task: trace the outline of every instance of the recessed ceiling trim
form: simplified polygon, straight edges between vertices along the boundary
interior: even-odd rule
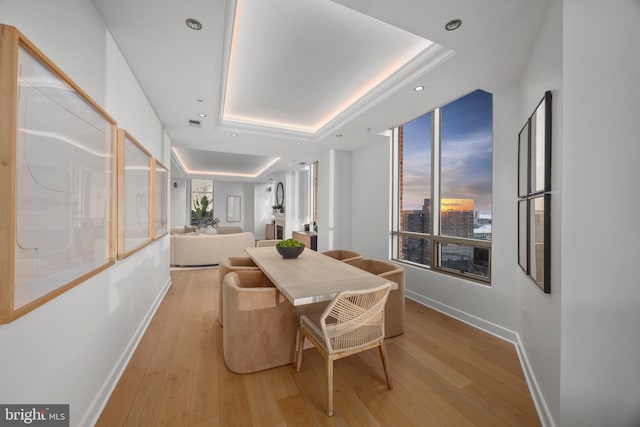
[[[226,131],[236,133],[259,135],[270,135],[288,139],[295,139],[296,141],[301,139],[309,141],[317,140],[315,136],[316,135],[305,132],[292,131],[287,129],[268,127],[265,126],[225,120],[219,123],[218,130]]]
[[[188,165],[183,155],[181,155],[178,147],[172,147],[171,150],[173,156],[180,169],[187,175],[192,176],[196,175],[215,176],[235,177],[244,178],[257,178],[259,177],[277,163],[282,157],[276,157],[262,168],[253,173],[240,173],[211,170],[192,169]]]
[[[406,66],[399,70],[394,75],[372,90],[348,108],[341,114],[320,130],[316,135],[317,139],[322,139],[334,133],[338,129],[358,116],[389,98],[404,89],[414,81],[432,70],[455,55],[456,51],[434,43]]]
[[[446,50],[448,56],[454,52],[425,39],[422,49],[416,56],[409,56],[400,63],[400,54],[396,63],[389,64],[367,81],[357,85],[357,89],[337,104],[332,110],[327,112],[313,123],[295,124],[281,120],[257,117],[250,114],[243,114],[239,111],[230,111],[229,104],[232,93],[235,75],[236,53],[235,42],[245,29],[242,25],[242,8],[243,0],[227,0],[225,14],[225,40],[223,62],[223,72],[225,77],[221,82],[221,103],[219,111],[219,124],[223,126],[236,127],[242,125],[246,128],[255,128],[258,132],[278,135],[285,134],[295,137],[305,137],[315,139],[319,139],[328,133],[332,133],[335,127],[345,124],[345,120],[351,120],[358,114],[373,106],[370,101],[384,92],[379,88],[396,88],[395,82],[399,79],[406,81],[403,76],[407,74],[405,67],[411,70],[420,69],[416,74],[429,69],[438,64],[424,64],[417,59],[434,56],[435,52],[440,54],[442,49]],[[442,55],[438,55],[436,63],[442,62]],[[357,107],[363,104],[366,108]],[[243,88],[251,85],[247,84]]]

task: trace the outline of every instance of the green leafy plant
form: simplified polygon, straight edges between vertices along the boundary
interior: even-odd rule
[[[212,208],[211,203],[207,196],[202,196],[199,200],[196,196],[194,199],[193,206],[193,219],[195,220],[195,224],[200,226],[205,225],[216,225],[219,220],[215,221],[212,217],[210,209]]]
[[[304,247],[303,243],[295,239],[288,239],[280,241],[275,245],[278,247]]]

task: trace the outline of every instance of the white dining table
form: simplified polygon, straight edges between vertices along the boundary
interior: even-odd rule
[[[397,284],[346,263],[306,248],[297,259],[283,259],[274,247],[256,247],[246,249],[249,255],[257,265],[294,306],[297,306],[332,300],[338,292],[346,290],[356,290],[372,288],[388,283],[391,285],[391,289],[397,289]]]

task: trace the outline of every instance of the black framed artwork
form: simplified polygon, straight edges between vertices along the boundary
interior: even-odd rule
[[[529,139],[530,143],[529,152],[529,194],[536,194],[551,191],[551,168],[550,170],[551,158],[551,92],[548,91],[533,113],[529,121]]]
[[[551,238],[551,174],[552,92],[548,90],[518,134],[518,207],[518,264],[534,283],[545,293],[551,293],[551,276],[550,272],[551,248],[550,242]]]
[[[550,293],[550,270],[547,265],[550,261],[550,242],[551,238],[550,231],[550,194],[544,194],[528,200],[528,240],[529,244],[528,257],[528,273],[532,280],[546,293]]]
[[[529,147],[530,145],[529,140],[530,136],[529,131],[529,122],[528,119],[520,132],[518,138],[518,197],[527,197],[529,193]]]
[[[528,236],[529,232],[528,227],[528,199],[518,200],[518,264],[527,275],[529,273],[528,258],[528,243],[529,245]]]

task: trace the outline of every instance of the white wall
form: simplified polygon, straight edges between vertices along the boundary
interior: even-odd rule
[[[187,196],[187,186],[188,182],[186,178],[171,177],[170,182],[170,220],[171,226],[175,226],[188,225],[190,220],[188,216],[188,204],[191,200]]]
[[[70,403],[71,425],[91,425],[100,412],[154,310],[170,282],[169,269],[169,238],[165,237],[11,323],[0,326],[0,403]],[[2,23],[14,25],[82,88],[165,165],[169,164],[168,141],[159,121],[91,2],[83,0],[68,0],[56,2],[46,0],[0,1],[0,13]]]
[[[225,225],[238,226],[242,227],[244,231],[254,232],[254,184],[242,182],[226,182],[214,180],[214,196],[213,215],[220,218],[220,225]],[[227,222],[227,196],[241,196],[241,217],[240,222]]]
[[[262,240],[266,238],[266,224],[270,224],[272,221],[272,207],[274,203],[275,184],[267,183],[256,183],[254,186],[254,237],[258,240]]]
[[[389,252],[391,224],[391,211],[390,207],[391,187],[391,137],[373,135],[369,144],[363,148],[352,153],[352,227],[351,231],[352,249],[363,254],[365,258],[385,260],[389,259]]]
[[[352,249],[351,237],[352,219],[352,153],[333,149],[322,153],[319,160],[319,205],[320,209],[318,215],[318,251],[322,252],[329,249]]]
[[[563,200],[562,181],[562,149],[563,145],[562,128],[563,119],[562,102],[562,56],[563,52],[562,35],[562,0],[552,0],[537,39],[532,49],[520,87],[520,104],[515,106],[518,113],[516,124],[521,127],[532,113],[542,98],[546,90],[551,90],[553,98],[552,107],[553,118],[552,122],[551,235],[551,294],[543,294],[519,268],[516,268],[517,279],[516,283],[520,293],[518,312],[518,330],[521,346],[533,379],[532,383],[538,385],[533,396],[538,400],[541,416],[547,425],[558,423],[560,411],[560,360],[561,342],[560,323],[562,287],[561,279],[562,263],[561,255],[562,207]],[[517,134],[519,127],[513,134]],[[514,218],[517,212],[513,211]],[[512,194],[516,192],[514,187]]]
[[[560,426],[619,426],[640,424],[640,290],[637,270],[640,238],[639,213],[640,153],[638,123],[640,116],[640,3],[636,0],[618,0],[614,2],[564,0],[564,21],[563,102],[564,106],[562,183],[563,187],[562,226],[562,306],[561,407]]]

